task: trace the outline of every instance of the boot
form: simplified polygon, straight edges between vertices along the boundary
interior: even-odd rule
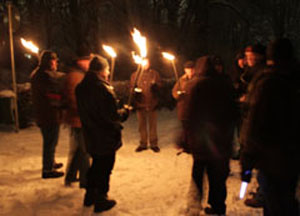
[[[95,202],[94,211],[96,213],[103,212],[101,211],[106,211],[112,208],[116,205],[116,201],[115,200],[111,200],[107,199],[107,196],[105,195],[100,195]]]
[[[93,205],[95,201],[95,194],[94,189],[87,189],[85,194],[84,201],[84,205],[85,207],[89,207]]]

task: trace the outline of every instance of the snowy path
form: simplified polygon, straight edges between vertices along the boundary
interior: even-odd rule
[[[137,124],[135,114],[124,124],[123,139],[124,146],[118,151],[116,164],[111,177],[111,187],[109,196],[117,200],[117,206],[110,211],[100,214],[92,214],[92,208],[82,208],[84,190],[78,188],[77,183],[72,187],[64,187],[63,178],[45,180],[41,178],[41,136],[37,127],[33,127],[23,130],[18,133],[0,131],[0,216],[40,216],[59,215],[66,216],[89,215],[118,216],[167,216],[194,215],[192,210],[186,214],[191,198],[190,186],[191,178],[191,167],[192,161],[190,156],[185,154],[177,156],[173,143],[177,128],[176,112],[160,111],[159,116],[159,142],[162,152],[154,153],[150,150],[139,153],[134,152],[138,142]],[[240,188],[239,167],[237,161],[231,161],[231,175],[227,182],[228,186],[228,193],[227,202],[228,206],[227,215],[238,216],[262,216],[261,209],[254,209],[243,206],[243,201],[236,199]],[[66,163],[68,150],[68,130],[62,128],[56,155],[57,160]],[[250,190],[254,190],[257,183],[253,181],[250,186]]]

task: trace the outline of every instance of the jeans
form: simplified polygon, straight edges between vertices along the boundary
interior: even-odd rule
[[[55,155],[55,149],[57,145],[58,141],[59,133],[59,125],[57,124],[58,125],[44,126],[40,127],[43,139],[43,156],[42,161],[43,165],[42,170],[44,172],[48,172],[53,170],[54,159]]]
[[[138,127],[140,135],[140,145],[143,147],[147,147],[148,143],[148,140],[149,138],[150,146],[153,147],[157,146],[158,142],[157,131],[157,112],[154,110],[150,111],[144,110],[146,109],[137,110]],[[149,131],[148,129],[149,126]]]
[[[100,195],[106,195],[109,190],[109,186],[110,176],[112,170],[114,166],[115,160],[115,154],[111,154],[113,155],[92,155],[92,164],[88,171],[87,176],[87,191],[92,191],[92,193],[96,194],[96,197],[100,197]]]
[[[86,180],[87,171],[88,171],[90,165],[89,162],[89,156],[87,152],[86,151],[83,134],[82,128],[76,128],[72,127],[70,130],[70,146],[68,158],[68,162],[67,164],[65,181],[70,183],[76,180],[77,172],[78,170],[79,172],[80,187],[85,187],[87,183]]]
[[[215,160],[204,160],[194,159],[192,171],[192,176],[194,181],[197,187],[201,197],[203,193],[203,179],[204,171],[206,170],[208,178],[209,184],[209,193],[208,202],[215,211],[216,213],[221,214],[225,214],[226,210],[226,206],[225,202],[227,194],[226,186],[226,182],[229,172],[229,159]]]

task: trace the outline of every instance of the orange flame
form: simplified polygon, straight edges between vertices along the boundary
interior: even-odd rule
[[[163,57],[171,61],[175,60],[175,56],[171,54],[166,52],[162,52]]]
[[[103,49],[113,58],[115,58],[117,55],[113,48],[109,46],[105,45],[102,45]]]
[[[135,28],[134,27],[134,31],[131,33],[134,41],[137,45],[139,48],[140,52],[140,56],[143,58],[145,58],[147,55],[147,50],[146,37],[142,36],[140,32],[140,31]]]
[[[28,49],[32,52],[37,54],[39,52],[39,48],[30,41],[26,41],[25,39],[21,38],[21,42],[24,47]]]

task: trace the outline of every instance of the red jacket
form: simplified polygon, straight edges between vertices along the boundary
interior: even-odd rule
[[[68,108],[65,114],[65,122],[72,127],[81,128],[81,123],[78,112],[77,107],[77,103],[75,94],[75,90],[77,86],[83,79],[86,73],[79,68],[75,68],[75,67],[70,70],[66,77],[65,88],[64,93],[68,107]]]

